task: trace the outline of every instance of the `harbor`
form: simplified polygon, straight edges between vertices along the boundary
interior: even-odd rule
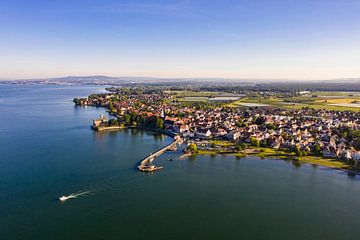
[[[177,149],[177,145],[179,145],[183,143],[183,139],[181,137],[177,136],[175,136],[174,141],[170,144],[160,149],[146,157],[141,161],[139,166],[138,167],[139,170],[143,172],[151,172],[162,169],[163,167],[161,166],[157,166],[153,165],[153,160],[154,162],[155,158],[161,155],[167,151],[174,151]]]
[[[161,130],[157,130],[155,131],[160,132],[169,136],[174,137],[174,141],[168,145],[166,146],[161,148],[153,153],[152,153],[143,159],[137,167],[139,171],[146,172],[152,172],[158,170],[163,169],[163,166],[156,166],[152,164],[156,157],[160,156],[161,155],[167,151],[174,151],[177,149],[177,145],[179,145],[183,143],[183,139],[179,136],[174,135],[173,133]],[[92,124],[91,128],[96,131],[113,130],[117,130],[127,128],[130,128],[119,125],[109,125],[109,121],[101,114],[99,119],[93,120],[93,124]],[[154,129],[144,128],[150,130],[154,131]]]

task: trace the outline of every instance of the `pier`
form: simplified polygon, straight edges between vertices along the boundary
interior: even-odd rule
[[[182,137],[176,136],[173,142],[170,144],[162,148],[151,154],[143,159],[138,167],[139,170],[145,172],[150,172],[164,168],[161,166],[156,166],[152,164],[152,163],[156,157],[160,156],[160,155],[169,150],[173,151],[177,149],[177,145],[182,143],[183,141]]]

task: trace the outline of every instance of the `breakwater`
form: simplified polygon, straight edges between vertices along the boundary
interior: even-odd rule
[[[160,156],[160,155],[169,150],[176,150],[178,144],[180,144],[184,141],[183,140],[181,137],[177,136],[175,136],[174,141],[170,144],[158,150],[141,160],[140,164],[138,167],[139,170],[142,171],[146,172],[150,172],[164,168],[161,166],[156,166],[152,164],[152,163],[156,157]]]

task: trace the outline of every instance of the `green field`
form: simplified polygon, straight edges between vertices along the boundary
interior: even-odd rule
[[[185,104],[200,103],[220,103],[227,107],[237,108],[260,107],[266,107],[271,106],[286,109],[299,109],[307,107],[315,109],[321,109],[341,111],[349,111],[360,112],[360,92],[337,92],[331,91],[327,92],[321,91],[310,92],[300,96],[284,98],[274,97],[252,96],[244,96],[240,94],[235,94],[226,92],[196,91],[170,91],[169,93],[173,95],[177,101]],[[234,99],[238,98],[238,100]]]
[[[298,97],[288,98],[280,98],[272,97],[268,98],[256,97],[249,97],[243,98],[239,100],[226,105],[226,106],[231,107],[243,107],[248,103],[258,104],[260,106],[265,105],[277,107],[287,109],[300,109],[306,107],[317,109],[321,109],[342,111],[346,111],[348,110],[358,112],[360,111],[360,98],[358,95],[348,96],[350,95],[340,97],[340,93],[334,92],[327,92],[328,95],[306,96],[308,95]],[[335,94],[332,96],[329,94]]]

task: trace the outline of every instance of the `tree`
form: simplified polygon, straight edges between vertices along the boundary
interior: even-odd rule
[[[124,114],[123,116],[123,120],[125,125],[130,125],[131,119],[130,120],[130,115],[128,114]]]
[[[188,145],[186,149],[188,152],[195,153],[197,152],[197,145],[194,143],[192,143]]]
[[[158,116],[152,116],[150,117],[145,119],[144,125],[147,127],[157,129],[163,129],[164,127],[164,123],[163,119]]]
[[[260,141],[260,146],[263,147],[267,147],[268,143],[266,139],[264,139]]]
[[[245,118],[249,118],[251,115],[249,111],[248,111],[244,112],[243,118],[244,117]]]
[[[249,124],[245,123],[244,122],[240,120],[240,122],[239,120],[236,124],[237,127],[247,127],[248,125]]]
[[[360,138],[355,138],[357,139],[354,139],[352,143],[353,147],[357,150],[360,150]]]
[[[264,118],[266,117],[260,116],[255,119],[254,118],[254,122],[258,125],[261,125],[265,123],[266,119]]]
[[[163,129],[164,127],[163,123],[164,123],[162,118],[158,117],[156,118],[155,127],[157,129]]]
[[[346,126],[341,126],[339,129],[339,133],[341,137],[343,137],[347,139],[350,137],[351,134],[352,136],[355,131],[353,131],[351,132],[350,128]],[[355,134],[356,136],[356,133]]]
[[[114,107],[113,102],[111,100],[109,103],[109,110],[112,111]]]
[[[118,120],[113,118],[111,118],[108,122],[109,125],[112,126],[118,125]]]
[[[296,145],[294,150],[295,154],[297,157],[301,157],[303,154],[303,153],[298,145]]]
[[[260,142],[257,138],[253,137],[251,137],[250,142],[251,145],[255,147],[260,147]]]
[[[235,148],[236,151],[240,151],[244,149],[243,148],[241,145],[236,145]]]
[[[318,155],[321,154],[321,146],[320,148],[319,144],[315,144],[314,149],[313,147],[313,152]]]

